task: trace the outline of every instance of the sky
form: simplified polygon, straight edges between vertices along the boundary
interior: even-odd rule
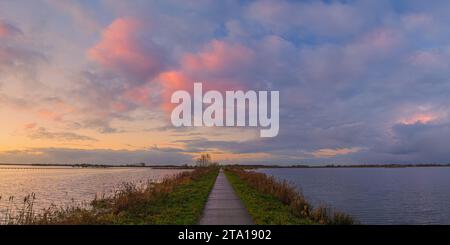
[[[126,164],[144,162],[150,164],[190,164],[199,153],[208,152],[220,163],[261,164],[329,164],[450,163],[450,26],[450,1],[400,0],[293,1],[283,0],[242,1],[172,0],[164,1],[78,0],[0,0],[0,163],[68,163]],[[280,132],[275,138],[259,138],[259,129],[242,127],[232,128],[174,128],[170,120],[170,95],[177,90],[191,90],[194,82],[202,82],[205,89],[226,90],[280,90]]]

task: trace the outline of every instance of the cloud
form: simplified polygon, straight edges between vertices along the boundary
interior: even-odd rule
[[[0,19],[0,38],[9,38],[18,36],[23,35],[23,33],[20,29],[13,25],[5,21],[1,21]]]
[[[47,3],[64,13],[66,13],[72,17],[73,21],[84,29],[88,29],[89,31],[94,32],[100,30],[100,23],[95,19],[95,15],[89,7],[84,6],[80,3],[75,1],[65,0],[46,0]]]
[[[141,150],[121,150],[99,149],[80,149],[58,148],[34,148],[32,149],[10,151],[6,151],[0,152],[0,161],[10,163],[30,163],[77,164],[82,163],[115,165],[139,163],[144,162],[144,163],[160,165],[163,164],[189,164],[193,163],[192,157],[184,154],[181,152],[155,149]]]
[[[446,103],[444,96],[422,82],[429,69],[416,69],[411,65],[425,67],[446,63],[445,57],[417,54],[410,58],[418,49],[412,37],[418,42],[429,43],[427,39],[417,36],[417,28],[424,28],[431,23],[438,24],[439,20],[427,18],[427,14],[410,15],[395,14],[390,22],[382,22],[383,16],[391,14],[387,5],[373,6],[361,4],[333,3],[296,3],[285,1],[261,1],[250,4],[248,10],[250,14],[249,19],[243,18],[228,21],[226,36],[220,39],[215,38],[205,43],[196,50],[184,53],[177,68],[160,74],[157,79],[165,90],[163,98],[168,98],[174,89],[190,89],[191,83],[200,80],[212,88],[267,88],[280,90],[282,95],[281,135],[271,141],[256,139],[242,142],[212,140],[207,138],[186,140],[185,145],[192,150],[222,150],[240,154],[268,152],[273,158],[293,163],[298,161],[323,162],[323,157],[328,161],[362,162],[379,161],[386,162],[397,159],[380,146],[392,143],[389,129],[395,121],[397,110],[410,102]],[[364,16],[359,14],[372,7],[377,11],[386,11]],[[430,79],[446,91],[445,80]],[[424,92],[420,94],[413,93],[412,88]],[[442,66],[438,73],[446,74]],[[294,35],[297,30],[303,37]]]
[[[361,11],[358,10],[356,6],[339,2],[326,3],[321,1],[306,2],[277,1],[265,0],[263,1],[256,1],[251,4],[248,9],[248,14],[250,18],[256,21],[264,27],[278,34],[283,34],[296,32],[301,35],[324,37],[332,37],[351,36],[360,31],[370,22],[370,15],[363,16]]]
[[[81,118],[78,122],[83,127],[94,128],[103,133],[115,133],[124,131],[110,126],[113,120],[131,121],[137,119],[130,115],[138,110],[150,112],[158,104],[157,99],[159,93],[158,86],[153,78],[160,76],[170,64],[170,58],[164,47],[153,40],[152,25],[142,17],[120,17],[113,20],[111,24],[102,31],[101,39],[93,46],[88,49],[87,54],[89,60],[94,61],[93,65],[78,73],[73,79],[77,85],[70,92],[70,97],[77,99],[71,99],[77,106],[77,113]]]
[[[28,100],[24,98],[16,97],[12,97],[7,94],[1,93],[0,94],[0,106],[4,106],[5,107],[14,109],[18,111],[22,111],[27,110],[33,107],[33,104]]]
[[[401,120],[401,123],[407,125],[418,124],[416,123],[426,124],[435,120],[437,118],[433,115],[422,114],[418,114],[413,116],[412,117]]]
[[[249,71],[253,65],[255,60],[255,55],[253,50],[243,45],[219,40],[213,40],[208,43],[197,53],[186,53],[182,55],[180,64],[178,69],[167,71],[160,74],[155,80],[162,87],[162,94],[161,101],[163,110],[169,111],[174,107],[170,102],[171,94],[178,90],[192,91],[194,82],[203,82],[205,90],[214,90],[223,91],[243,88],[245,84],[241,82],[241,76],[245,76]]]
[[[161,72],[164,68],[165,64],[165,56],[162,48],[152,41],[149,30],[143,30],[143,24],[140,20],[132,18],[118,18],[111,23],[103,32],[101,41],[91,48],[88,52],[89,57],[106,68],[124,75],[133,79],[133,82],[142,83]],[[147,24],[145,28],[151,28]]]
[[[360,151],[361,149],[357,147],[352,147],[354,148],[347,148],[327,149],[320,149],[310,153],[307,154],[311,154],[314,158],[328,158],[335,157],[339,155],[345,155],[355,153]]]
[[[267,1],[115,1],[60,3],[40,13],[30,14],[17,3],[10,3],[10,21],[0,22],[0,76],[2,80],[0,103],[5,107],[32,114],[38,119],[77,129],[95,130],[102,133],[121,133],[129,139],[126,132],[153,129],[149,134],[151,139],[155,135],[186,149],[174,155],[208,151],[232,155],[234,160],[244,163],[266,162],[293,163],[303,162],[314,163],[340,162],[347,163],[379,163],[449,160],[448,138],[450,78],[450,34],[448,13],[449,3],[444,1],[431,3],[412,1],[396,3],[389,1]],[[166,129],[170,123],[166,117],[173,106],[169,101],[172,92],[179,89],[191,90],[193,82],[203,82],[205,89],[228,90],[280,90],[280,133],[275,139],[243,138],[243,134],[253,135],[251,129],[228,130]],[[90,25],[104,27],[96,36],[85,33],[77,38],[77,45],[71,46],[67,39]],[[96,160],[103,156],[108,159],[115,154],[143,156],[141,152],[118,151],[112,154],[99,151]],[[54,55],[80,65],[63,68],[53,59]],[[33,82],[21,84],[24,80],[37,81],[41,72],[47,75],[42,79],[45,89],[38,90]],[[72,52],[55,54],[56,50],[65,50],[65,46],[84,55],[80,61],[71,56]],[[43,136],[60,132],[46,126]],[[74,158],[90,152],[75,151]],[[47,42],[42,46],[35,44],[38,39]],[[41,66],[47,61],[54,70]],[[59,101],[42,99],[57,96]],[[142,135],[141,144],[147,140],[147,135]],[[57,70],[60,77],[50,73]],[[244,156],[241,160],[233,157]]]
[[[47,139],[59,141],[99,141],[96,139],[88,136],[82,135],[72,132],[54,132],[50,131],[46,128],[42,127],[35,127],[38,125],[32,124],[27,124],[26,126],[27,136],[32,139]]]
[[[159,114],[157,99],[158,93],[151,83],[137,84],[131,84],[127,82],[126,78],[109,72],[95,70],[80,72],[74,76],[73,81],[77,86],[68,91],[65,100],[68,107],[60,107],[59,113],[65,111],[70,113],[62,114],[64,120],[66,114],[69,118],[62,122],[76,122],[77,127],[94,129],[102,133],[114,133],[123,132],[124,130],[111,126],[113,121],[131,122],[143,117],[148,119],[154,117]]]
[[[356,156],[356,159],[364,159],[363,162],[378,162],[401,163],[447,163],[449,150],[448,143],[448,138],[450,135],[450,126],[448,123],[434,124],[426,124],[418,122],[414,124],[397,124],[392,127],[392,134],[390,139],[386,141],[384,145],[380,144],[363,155]]]
[[[6,21],[0,20],[0,78],[4,79],[12,77],[15,78],[19,78],[20,83],[29,85],[36,82],[36,78],[38,71],[38,66],[48,62],[48,57],[36,48],[25,38],[26,34],[22,32],[22,30]]]
[[[213,39],[204,50],[197,54],[186,54],[183,58],[182,64],[183,68],[191,72],[202,72],[214,76],[214,74],[220,72],[220,73],[229,72],[239,73],[247,67],[252,65],[252,62],[254,58],[254,54],[252,50],[240,44],[230,43]]]
[[[435,72],[444,71],[448,69],[450,65],[450,50],[446,49],[447,50],[420,50],[412,54],[411,55],[408,60],[415,68],[430,72],[430,71]]]
[[[23,83],[27,82],[34,81],[36,76],[37,70],[37,66],[42,63],[48,62],[46,56],[39,52],[29,48],[26,44],[19,43],[1,42],[0,45],[0,77],[6,77],[10,76],[23,78]]]

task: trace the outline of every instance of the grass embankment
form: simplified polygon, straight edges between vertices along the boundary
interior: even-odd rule
[[[199,168],[189,172],[184,172],[179,174],[174,177],[165,179],[160,183],[148,183],[144,188],[139,188],[132,184],[126,184],[111,197],[98,199],[91,202],[91,208],[86,208],[74,207],[56,210],[54,208],[46,210],[44,213],[36,216],[25,222],[31,224],[179,224],[188,225],[197,223],[202,213],[203,209],[216,178],[218,174],[218,168]]]
[[[304,225],[315,224],[338,225],[348,225],[357,223],[354,219],[343,213],[331,210],[330,208],[324,207],[315,208],[304,199],[303,195],[296,190],[295,186],[290,184],[285,181],[281,182],[272,177],[259,173],[244,170],[240,168],[226,168],[225,173],[236,192],[243,202],[256,224],[267,225]]]

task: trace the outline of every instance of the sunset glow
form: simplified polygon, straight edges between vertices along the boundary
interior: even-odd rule
[[[412,3],[329,1],[142,1],[66,1],[38,0],[26,1],[1,1],[0,9],[0,163],[109,163],[123,163],[184,164],[193,162],[193,155],[208,151],[225,163],[268,163],[291,164],[303,162],[324,164],[330,161],[352,163],[382,163],[437,162],[449,159],[450,148],[441,149],[450,138],[449,93],[450,50],[448,18],[441,10],[449,7],[447,1],[428,5]],[[260,138],[257,129],[249,127],[193,128],[175,128],[170,121],[170,114],[175,106],[169,99],[176,90],[192,91],[193,83],[203,82],[205,90],[227,91],[231,90],[280,91],[280,130],[276,137],[269,139]],[[439,151],[429,145],[440,145]]]

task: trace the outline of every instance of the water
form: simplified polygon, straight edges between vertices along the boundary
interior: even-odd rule
[[[108,195],[118,188],[125,182],[132,182],[138,185],[147,183],[147,181],[159,181],[164,177],[173,175],[181,172],[185,170],[165,169],[137,168],[83,168],[61,167],[40,167],[21,166],[17,165],[13,166],[0,165],[0,208],[0,218],[7,208],[20,209],[21,205],[25,196],[31,193],[35,193],[36,199],[34,203],[34,210],[38,211],[48,207],[53,204],[60,206],[72,205],[86,203],[92,200],[97,196]],[[14,196],[13,205],[9,202],[9,196]]]
[[[290,181],[296,185],[313,205],[325,204],[341,211],[348,213],[364,224],[450,224],[450,168],[444,167],[428,167],[424,168],[341,168],[261,169],[257,171]]]

